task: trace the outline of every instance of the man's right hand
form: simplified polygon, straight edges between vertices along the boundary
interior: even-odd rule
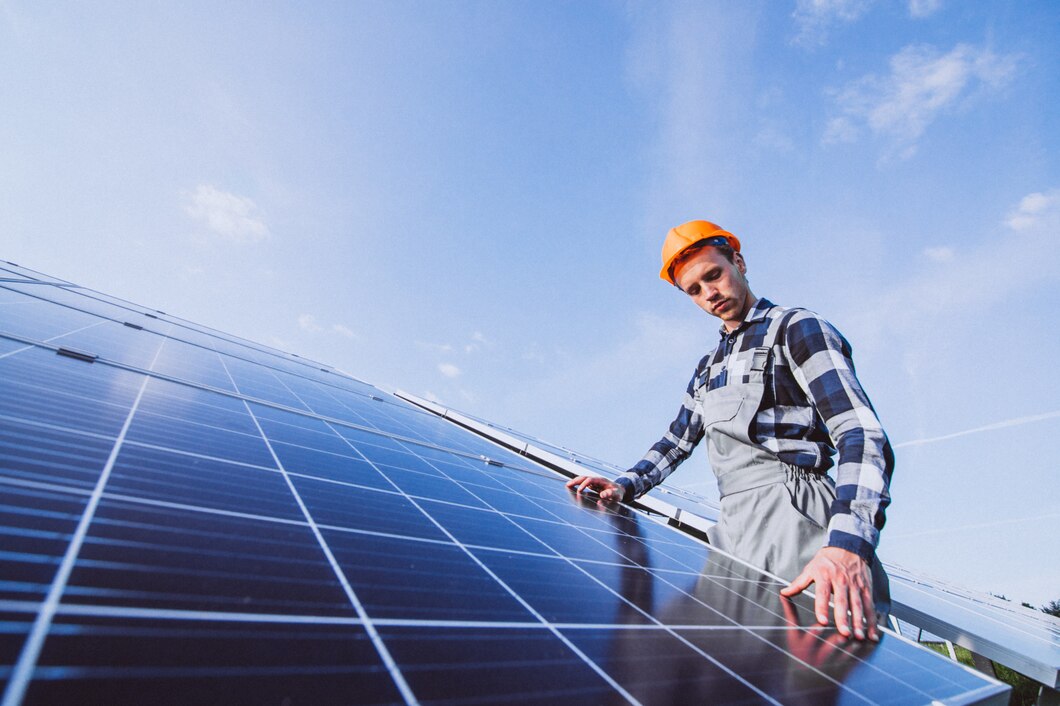
[[[587,490],[595,491],[599,496],[601,500],[608,501],[621,501],[625,493],[625,488],[620,485],[602,477],[582,475],[574,478],[566,483],[566,487],[580,493]]]

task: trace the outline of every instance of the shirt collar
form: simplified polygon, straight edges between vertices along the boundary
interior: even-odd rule
[[[736,333],[740,331],[748,325],[753,322],[765,320],[768,311],[776,305],[764,298],[758,298],[753,305],[744,320],[732,333]],[[723,338],[729,334],[722,323],[719,329],[720,334]]]

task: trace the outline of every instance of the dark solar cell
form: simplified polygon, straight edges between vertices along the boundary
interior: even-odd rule
[[[106,487],[108,495],[120,495],[182,505],[298,521],[305,519],[280,471],[222,461],[191,454],[141,447],[127,442],[119,454]],[[248,487],[255,488],[253,493],[246,492]]]
[[[453,480],[432,474],[411,470],[401,469],[383,464],[374,464],[391,485],[407,495],[419,498],[433,499],[456,504],[482,508],[486,505],[474,494]]]
[[[34,680],[27,691],[25,703],[146,704],[398,704],[404,702],[363,628],[356,625],[149,619],[121,616],[59,616],[39,659]]]
[[[383,638],[392,648],[398,664],[413,690],[427,703],[555,704],[585,705],[617,702],[613,688],[566,644],[551,632],[541,629],[408,628],[388,627],[381,630]]]
[[[43,600],[85,508],[87,497],[79,494],[60,493],[17,487],[5,487],[0,498],[0,559],[4,568],[0,583],[0,600]]]
[[[308,478],[296,477],[291,480],[310,514],[317,523],[335,528],[381,532],[408,537],[444,540],[445,536],[408,498],[395,491],[376,490],[330,481],[324,481]]]
[[[77,559],[66,590],[70,600],[78,604],[165,608],[187,611],[211,611],[350,616],[355,615],[309,528],[303,523],[267,521],[233,515],[103,500]]]
[[[327,530],[324,536],[367,612],[376,618],[409,618],[425,620],[481,621],[522,621],[533,620],[525,608],[464,550],[455,544],[345,533]]]
[[[45,483],[55,483],[74,488],[91,488],[96,484],[103,466],[114,444],[114,439],[106,437],[4,418],[0,422],[0,476],[18,480]]]

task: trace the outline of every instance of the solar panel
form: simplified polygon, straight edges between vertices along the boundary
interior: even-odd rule
[[[565,490],[562,475],[543,464],[331,368],[9,265],[0,284],[0,562],[0,660],[4,705],[52,703],[311,703],[315,704],[670,703],[1004,703],[1008,688],[889,633],[878,645],[843,641],[833,629],[815,625],[811,598],[780,599],[780,581],[710,548],[647,510],[595,504]]]
[[[1050,615],[991,596],[974,592],[892,565],[888,565],[895,616],[1013,669],[1055,690],[1060,689],[1060,620]]]
[[[891,580],[892,616],[926,641],[948,640],[1029,677],[1055,691],[1060,685],[1060,619],[1000,598],[974,592],[888,562],[883,562]],[[488,437],[522,454],[539,461],[571,477],[588,472],[612,478],[624,470],[613,464],[537,439],[531,436],[399,391],[398,396]],[[705,531],[717,521],[720,510],[717,504],[701,495],[676,488],[661,486],[636,501],[635,506],[667,518],[670,525],[705,539]]]

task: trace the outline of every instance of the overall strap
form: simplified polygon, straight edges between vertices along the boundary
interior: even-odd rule
[[[771,320],[760,344],[752,352],[752,358],[750,370],[754,373],[768,373],[770,369],[770,363],[773,350],[778,344],[783,344],[787,325],[793,316],[803,310],[798,308],[794,308],[783,311],[779,316]],[[781,307],[773,307],[767,312],[767,316],[772,313]]]
[[[783,344],[787,326],[792,318],[797,314],[805,310],[801,308],[791,308],[788,309],[771,321],[763,340],[762,347],[766,347],[771,349],[779,343]],[[775,309],[781,308],[775,307],[770,310],[770,314]]]

